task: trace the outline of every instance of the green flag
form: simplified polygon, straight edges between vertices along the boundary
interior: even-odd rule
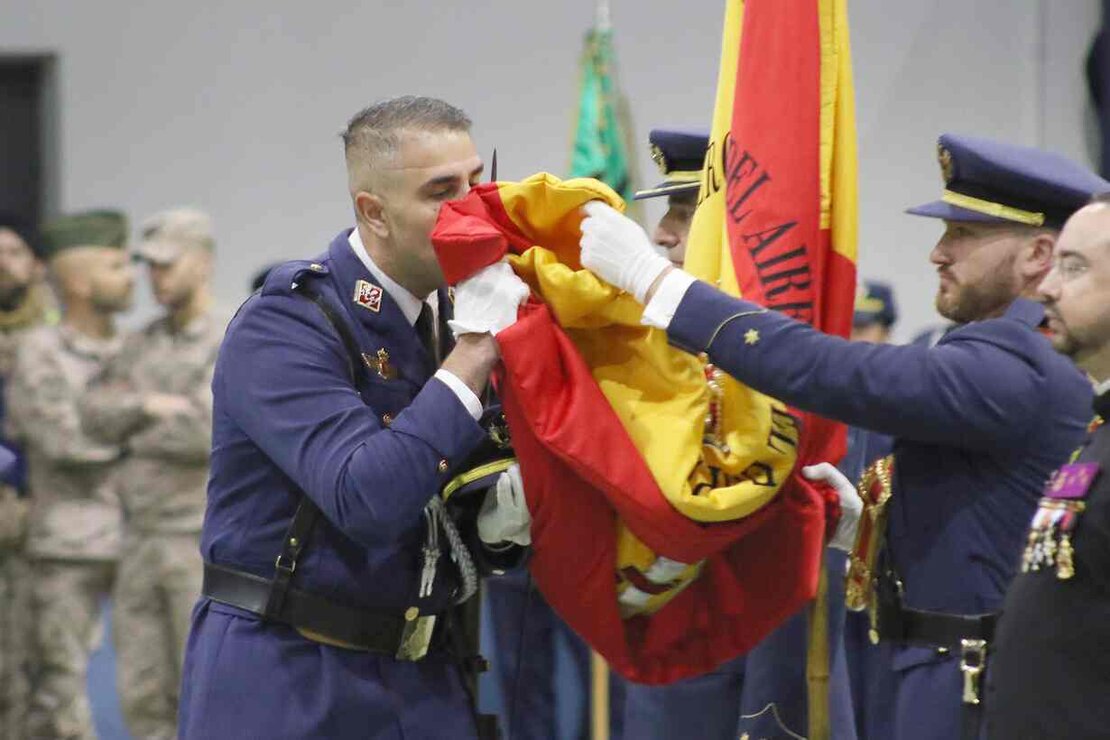
[[[570,177],[593,177],[606,183],[628,201],[632,195],[632,175],[629,157],[629,132],[623,103],[615,82],[612,32],[607,23],[599,23],[597,27],[587,32],[582,57],[580,94],[570,171]]]

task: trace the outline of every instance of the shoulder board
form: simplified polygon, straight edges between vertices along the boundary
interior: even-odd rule
[[[273,268],[269,273],[261,290],[262,296],[275,295],[287,295],[292,293],[294,287],[297,283],[328,275],[330,271],[328,266],[323,262],[304,260],[298,260],[281,264]]]

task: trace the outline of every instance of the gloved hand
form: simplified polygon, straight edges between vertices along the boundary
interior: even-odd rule
[[[854,486],[843,473],[830,463],[824,462],[818,464],[804,467],[801,471],[802,476],[811,481],[824,483],[832,487],[839,494],[841,514],[835,534],[827,545],[848,553],[855,545],[856,534],[863,507],[863,502]]]
[[[499,262],[484,268],[469,278],[460,282],[455,291],[454,316],[448,323],[456,339],[462,334],[473,333],[478,334],[489,333],[495,335],[515,323],[519,307],[529,296],[529,288],[513,271],[510,265],[504,262]]]
[[[582,208],[588,216],[581,223],[580,258],[582,265],[610,284],[633,295],[642,304],[653,282],[671,265],[669,260],[658,253],[645,231],[635,222],[601,201],[591,201]]]
[[[488,489],[477,518],[478,537],[487,545],[496,545],[508,542],[523,546],[531,545],[530,527],[531,517],[527,507],[519,465],[513,464],[499,476],[496,484]]]

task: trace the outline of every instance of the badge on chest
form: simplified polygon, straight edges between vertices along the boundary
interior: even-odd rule
[[[1067,580],[1074,576],[1074,551],[1071,539],[1079,517],[1086,508],[1086,499],[1091,488],[1100,474],[1100,465],[1096,462],[1077,462],[1064,465],[1050,479],[1032,522],[1022,560],[1022,572],[1054,569],[1058,579]]]
[[[366,353],[362,353],[362,358],[367,367],[379,377],[384,380],[392,380],[398,378],[398,373],[397,369],[391,362],[389,352],[385,349],[380,347],[374,355]]]

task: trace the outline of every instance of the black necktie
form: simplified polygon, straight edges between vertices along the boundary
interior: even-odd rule
[[[419,339],[434,367],[438,368],[439,361],[436,344],[435,321],[432,307],[425,301],[415,324],[415,328]]]

